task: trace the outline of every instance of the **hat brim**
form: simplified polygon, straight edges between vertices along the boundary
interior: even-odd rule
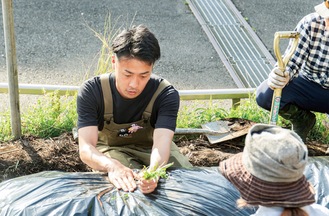
[[[329,18],[329,10],[326,6],[324,1],[323,3],[320,4],[315,6],[314,8],[317,13],[322,17],[326,19],[327,18]]]
[[[290,183],[282,182],[270,182],[262,180],[254,176],[246,170],[242,160],[242,153],[239,153],[220,163],[220,170],[225,177],[237,188],[240,193],[241,197],[247,202],[247,204],[255,206],[260,205],[267,206],[290,207],[300,207],[305,206],[311,204],[315,202],[314,191],[312,187],[306,179],[305,176],[294,182],[288,182]]]

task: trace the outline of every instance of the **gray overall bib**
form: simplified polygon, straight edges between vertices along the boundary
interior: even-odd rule
[[[132,169],[140,169],[144,166],[150,166],[150,157],[153,144],[153,136],[154,128],[151,126],[150,121],[151,114],[154,102],[163,89],[171,84],[167,81],[163,80],[154,94],[151,100],[143,113],[142,119],[138,121],[124,124],[115,124],[113,117],[113,102],[109,79],[109,74],[101,75],[101,84],[103,93],[104,107],[104,127],[98,134],[98,142],[96,147],[99,151],[108,156],[119,161],[124,165]],[[172,142],[170,156],[168,163],[174,162],[173,167],[186,167],[184,168],[192,167],[187,158],[179,152],[179,149],[174,142]],[[125,136],[118,136],[120,130],[131,127],[132,123],[142,127],[135,132]]]

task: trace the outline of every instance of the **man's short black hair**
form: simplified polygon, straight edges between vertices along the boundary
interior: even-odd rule
[[[161,55],[160,51],[160,47],[157,39],[153,33],[149,31],[149,29],[143,25],[137,25],[139,26],[134,26],[130,29],[125,29],[115,37],[112,43],[112,50],[116,55],[119,60],[121,57],[130,58],[135,58],[142,61],[149,63],[150,65],[155,63],[159,59]]]

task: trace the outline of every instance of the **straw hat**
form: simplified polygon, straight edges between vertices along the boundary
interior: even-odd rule
[[[250,130],[247,135],[243,152],[236,155],[220,163],[220,170],[223,174],[239,191],[243,199],[250,205],[276,206],[283,207],[302,207],[314,203],[315,201],[313,188],[306,179],[303,173],[307,163],[308,153],[307,148],[299,136],[293,131],[273,125],[259,124],[255,124]]]
[[[326,19],[327,18],[329,18],[329,2],[328,0],[324,0],[324,2],[314,7],[315,11],[322,17]]]

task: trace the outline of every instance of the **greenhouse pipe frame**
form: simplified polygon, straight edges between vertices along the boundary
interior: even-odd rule
[[[8,78],[9,88],[8,86],[10,106],[11,122],[12,135],[13,135],[15,139],[21,137],[21,122],[19,102],[18,76],[17,68],[16,51],[15,39],[14,26],[14,20],[12,4],[12,0],[2,0],[3,23],[5,44],[6,62]]]
[[[212,89],[190,90],[178,90],[181,100],[201,100],[222,99],[233,99],[233,106],[243,98],[248,98],[255,92],[255,88],[236,88],[234,89]],[[78,92],[79,86],[52,85],[30,84],[19,84],[19,93],[21,94],[42,95],[47,93],[56,92],[60,95],[69,95],[73,96]],[[0,83],[0,93],[8,93],[8,88],[9,88],[7,83]]]

